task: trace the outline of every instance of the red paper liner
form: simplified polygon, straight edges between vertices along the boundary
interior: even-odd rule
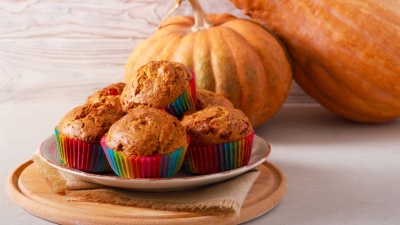
[[[252,150],[252,146],[255,133],[254,134],[254,130],[249,136],[243,139],[233,142],[218,145],[200,146],[189,146],[185,157],[184,164],[184,169],[189,172],[195,174],[209,174],[221,172],[230,170],[238,168],[247,165],[250,159],[251,154]]]
[[[98,173],[113,172],[105,156],[102,148],[100,144],[90,143],[70,138],[62,134],[55,127],[55,133],[59,156],[61,164],[79,170],[94,173]]]

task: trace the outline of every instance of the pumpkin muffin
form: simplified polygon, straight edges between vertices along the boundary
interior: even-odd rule
[[[204,109],[209,106],[223,106],[227,107],[234,108],[233,104],[228,99],[221,95],[201,88],[196,88],[196,95],[197,99],[196,110],[200,110]]]
[[[139,106],[130,110],[128,114],[111,126],[108,133],[102,138],[101,143],[108,160],[115,173],[119,176],[127,178],[152,178],[169,177],[176,173],[182,165],[188,144],[189,140],[184,128],[181,124],[178,119],[164,111],[155,108],[144,106]]]
[[[76,169],[89,172],[110,172],[112,171],[107,161],[101,146],[100,141],[103,135],[107,132],[110,126],[126,114],[122,110],[118,94],[106,92],[107,88],[97,92],[88,98],[86,104],[76,107],[67,113],[61,120],[55,129],[55,131],[60,159],[63,164]],[[114,87],[114,85],[110,85],[109,87]]]
[[[188,172],[196,174],[210,174],[234,169],[248,164],[252,149],[252,145],[254,134],[250,120],[245,115],[241,110],[223,106],[210,106],[206,108],[184,117],[181,122],[190,138],[191,141],[185,158],[184,167]]]
[[[116,107],[122,108],[121,107],[120,99],[120,95],[125,87],[125,83],[120,82],[118,83],[112,84],[100,90],[88,97],[85,103],[86,104],[93,104],[91,105],[100,104],[110,104]]]
[[[146,105],[160,109],[162,109],[180,119],[184,112],[196,107],[196,93],[194,73],[181,63],[177,62],[161,61],[151,61],[138,69],[136,74],[129,79],[121,95],[121,101],[124,111],[128,111],[138,105]]]

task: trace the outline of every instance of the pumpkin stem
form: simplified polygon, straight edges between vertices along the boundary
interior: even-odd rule
[[[193,9],[194,15],[195,25],[190,29],[194,32],[210,28],[212,25],[206,18],[206,16],[201,6],[198,1],[199,0],[188,0],[191,5]],[[171,14],[179,8],[183,0],[175,0],[175,3],[174,8],[171,9],[166,16],[159,25],[158,30],[164,23]]]
[[[193,9],[194,15],[195,25],[190,29],[194,32],[210,28],[212,25],[206,18],[206,16],[201,6],[198,1],[199,0],[188,0],[190,3]]]

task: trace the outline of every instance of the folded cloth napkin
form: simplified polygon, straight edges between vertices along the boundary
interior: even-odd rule
[[[66,195],[68,201],[89,201],[128,206],[174,211],[182,211],[199,213],[205,215],[235,216],[239,215],[242,206],[250,189],[260,173],[258,169],[253,169],[243,174],[231,179],[214,184],[190,190],[166,192],[145,192],[126,190],[106,186],[82,180],[78,177],[56,169],[45,162],[37,151],[33,155],[33,160],[42,175],[51,188],[54,193],[62,193]]]

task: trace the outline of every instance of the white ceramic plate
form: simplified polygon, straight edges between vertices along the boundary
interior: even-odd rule
[[[269,144],[261,138],[256,135],[254,138],[252,152],[249,164],[245,166],[232,170],[208,175],[194,175],[187,173],[182,169],[176,174],[170,178],[122,178],[113,173],[101,174],[95,174],[81,171],[61,165],[59,160],[59,156],[56,143],[55,135],[52,135],[43,142],[40,147],[40,155],[48,164],[64,172],[75,175],[86,181],[114,187],[142,191],[173,191],[191,189],[218,182],[237,176],[257,166],[265,161],[271,150]]]

